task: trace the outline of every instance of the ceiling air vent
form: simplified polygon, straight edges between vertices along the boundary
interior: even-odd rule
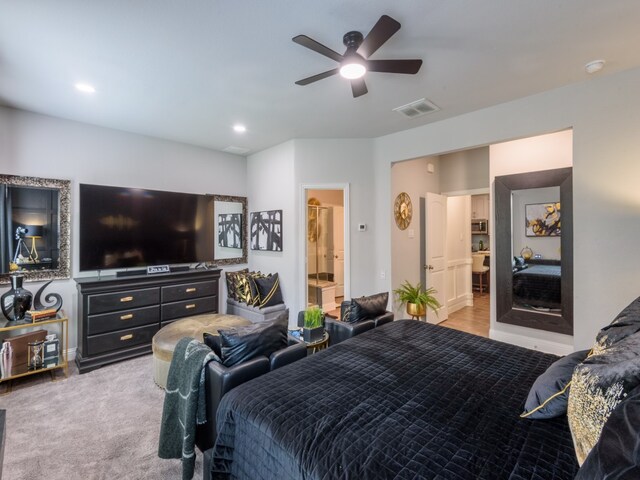
[[[250,148],[241,147],[235,146],[229,146],[223,149],[224,152],[235,154],[238,155],[244,155],[250,151]]]
[[[402,106],[393,109],[393,110],[409,118],[416,118],[420,116],[439,111],[440,109],[437,105],[424,98],[421,99]]]

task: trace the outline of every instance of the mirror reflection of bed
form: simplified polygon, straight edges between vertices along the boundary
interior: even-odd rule
[[[513,230],[512,234],[513,268],[512,288],[513,294],[513,308],[538,311],[560,315],[562,306],[561,295],[561,284],[562,272],[560,239],[561,241],[561,220],[560,187],[546,187],[512,191],[512,214]]]

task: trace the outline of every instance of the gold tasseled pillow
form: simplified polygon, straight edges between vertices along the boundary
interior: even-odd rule
[[[640,332],[626,336],[622,340],[607,346],[598,342],[591,355],[575,368],[572,378],[567,411],[568,419],[579,464],[583,463],[589,453],[599,439],[603,426],[616,406],[622,401],[631,390],[640,384]]]

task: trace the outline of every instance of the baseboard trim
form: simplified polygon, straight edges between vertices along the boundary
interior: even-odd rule
[[[69,362],[74,361],[76,356],[76,352],[77,348],[75,347],[67,350],[67,359]]]
[[[528,337],[521,335],[490,329],[489,334],[489,338],[496,340],[534,350],[536,350],[561,356],[567,355],[573,352],[574,350],[573,346],[561,343]]]

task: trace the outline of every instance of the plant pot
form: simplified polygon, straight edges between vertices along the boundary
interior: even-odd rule
[[[420,317],[425,315],[426,313],[426,308],[424,305],[420,305],[412,303],[407,303],[406,306],[406,310],[408,315],[412,317]]]
[[[303,330],[303,340],[307,343],[313,343],[322,340],[324,333],[324,328],[322,327],[311,328],[311,329],[305,327]]]

